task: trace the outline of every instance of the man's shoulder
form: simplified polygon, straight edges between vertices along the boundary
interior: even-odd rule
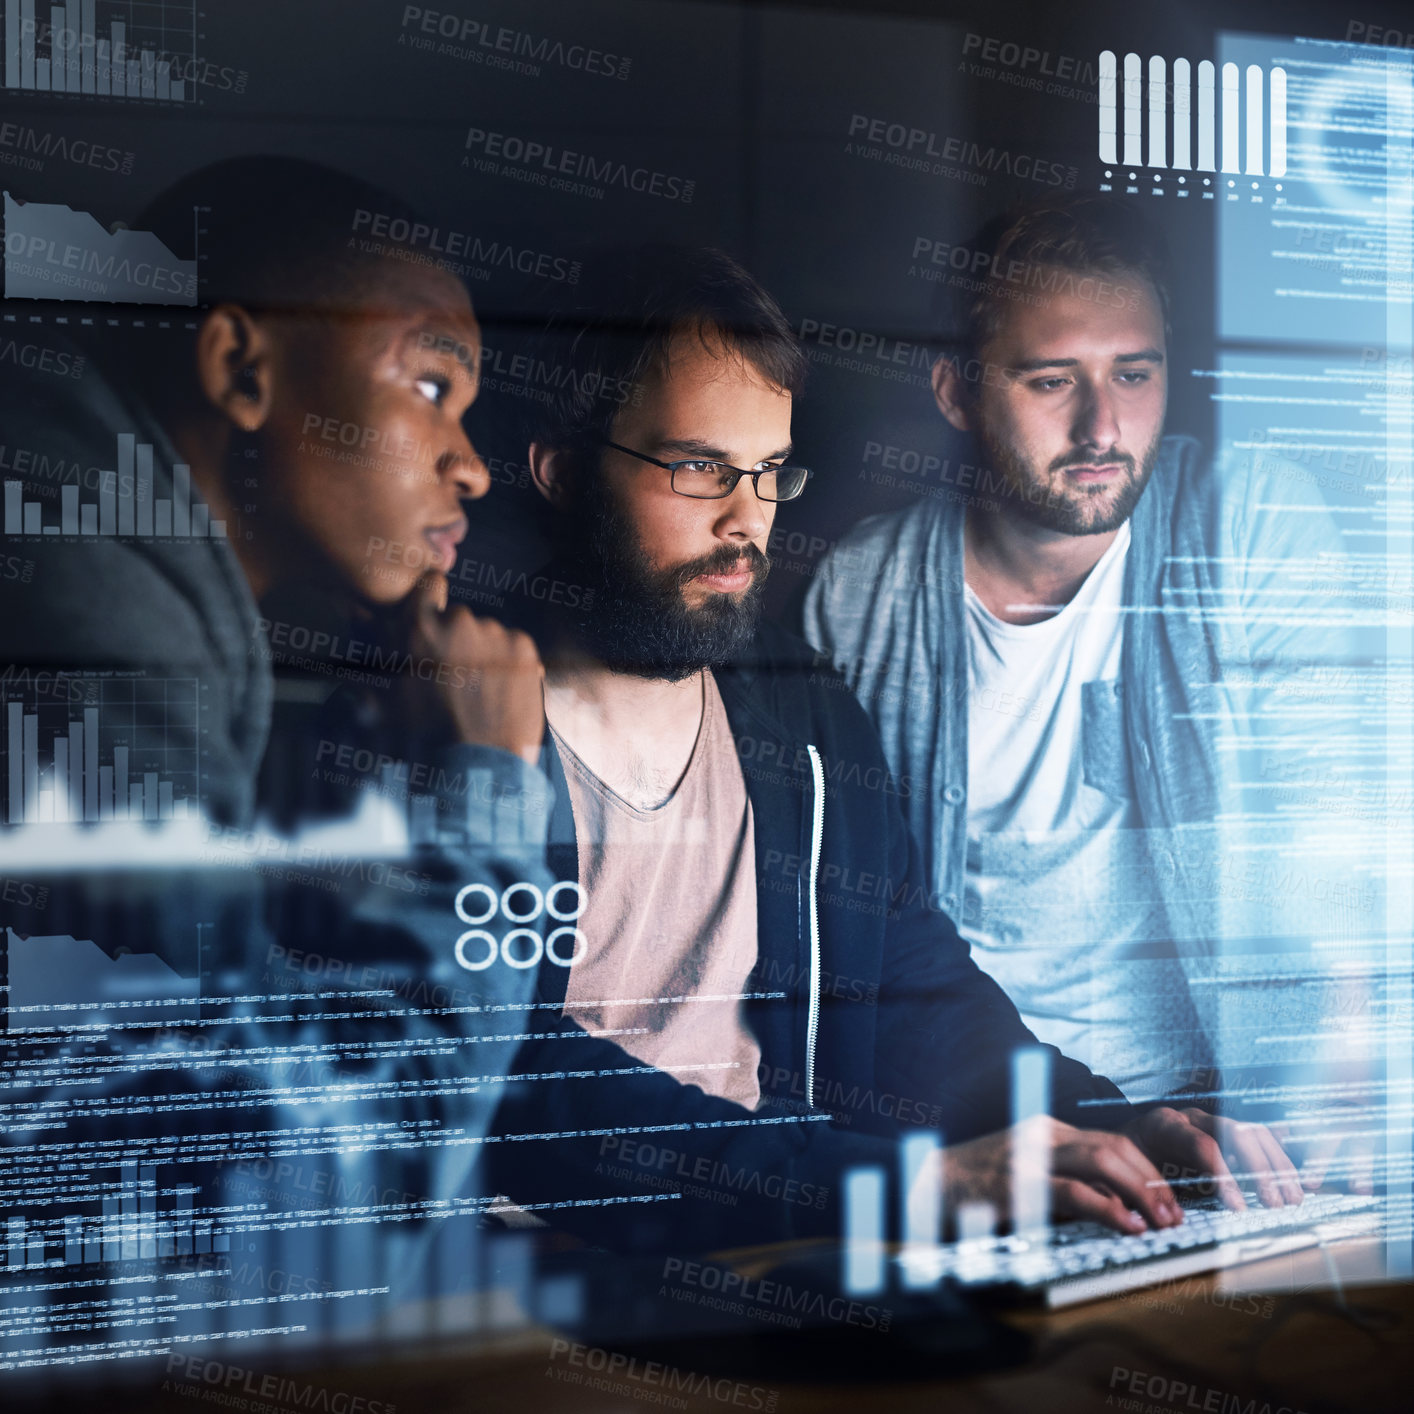
[[[212,645],[203,619],[187,593],[140,548],[117,540],[105,540],[35,545],[22,554],[27,575],[0,587],[6,610],[0,634],[0,655],[10,661],[69,661],[70,665],[142,665],[200,662],[212,656]]]
[[[732,666],[755,674],[786,673],[812,670],[828,665],[828,660],[813,647],[806,639],[774,620],[762,619],[752,640]]]
[[[20,568],[0,579],[0,656],[6,660],[120,667],[228,664],[246,655],[255,612],[227,541],[100,536],[30,539],[12,547]],[[152,446],[156,495],[163,495],[175,453],[149,408],[98,360],[89,357],[79,378],[60,380],[33,375],[6,385],[0,396],[0,411],[11,453],[23,495],[45,504],[45,519],[55,519],[61,487],[78,487],[82,501],[94,502],[101,487],[118,488],[117,439],[125,434]]]
[[[871,566],[877,570],[895,562],[899,554],[909,554],[931,542],[945,518],[946,507],[936,501],[921,501],[915,505],[866,517],[843,535],[822,561],[822,568],[837,569],[847,566],[862,571]]]
[[[718,678],[796,735],[819,729],[827,720],[838,728],[845,721],[853,729],[867,728],[867,721],[852,689],[827,656],[815,649],[808,641],[775,622],[762,621],[748,650]]]
[[[1224,443],[1212,453],[1195,437],[1185,434],[1167,436],[1162,439],[1157,466],[1188,493],[1201,493],[1221,498],[1241,499],[1252,489],[1280,494],[1287,487],[1296,500],[1319,488],[1318,480],[1308,469],[1279,449],[1253,444]]]
[[[1305,467],[1278,450],[1256,445],[1225,444],[1211,453],[1195,438],[1184,435],[1163,438],[1157,468],[1164,474],[1163,497],[1175,516],[1184,517],[1206,536],[1221,532],[1239,537],[1259,511],[1279,512],[1283,509],[1323,508],[1327,500],[1316,477]]]
[[[1173,473],[1186,476],[1201,475],[1211,468],[1211,459],[1203,445],[1196,437],[1186,434],[1169,434],[1162,438],[1159,447],[1158,464],[1172,469]]]
[[[935,502],[922,502],[913,506],[868,517],[845,534],[822,560],[802,603],[806,634],[833,652],[853,654],[852,641],[866,638],[917,592],[929,586],[947,587],[955,572],[948,562],[950,512],[961,511]]]

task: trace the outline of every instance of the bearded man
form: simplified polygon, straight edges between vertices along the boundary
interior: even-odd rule
[[[527,460],[553,518],[559,578],[592,589],[574,604],[548,605],[540,631],[548,736],[541,764],[556,793],[547,857],[582,900],[538,968],[541,1027],[521,1047],[489,1156],[510,1199],[611,1246],[699,1248],[840,1232],[843,1180],[855,1165],[891,1166],[900,1135],[925,1128],[942,1133],[939,1161],[949,1204],[974,1198],[1007,1210],[1013,1053],[1036,1042],[1001,989],[978,969],[948,915],[929,908],[898,801],[902,790],[859,703],[804,642],[758,618],[776,508],[805,491],[810,475],[793,453],[790,418],[805,362],[779,307],[733,260],[718,251],[665,252],[629,258],[554,332],[538,355],[560,391],[541,412]],[[1126,1232],[1183,1221],[1160,1161],[1214,1177],[1233,1207],[1244,1204],[1223,1155],[1257,1172],[1265,1202],[1300,1202],[1294,1171],[1268,1131],[1160,1106],[1140,1112],[1086,1067],[1049,1049],[1053,1104],[1037,1141],[1046,1153],[1053,1213],[1094,1217]]]

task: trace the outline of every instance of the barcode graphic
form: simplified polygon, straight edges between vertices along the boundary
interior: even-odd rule
[[[1267,73],[1258,65],[1248,65],[1244,74],[1235,63],[1224,63],[1220,75],[1212,60],[1197,63],[1197,92],[1194,104],[1192,67],[1187,59],[1174,60],[1171,75],[1165,58],[1153,55],[1147,64],[1147,160],[1144,154],[1145,75],[1143,62],[1136,52],[1123,56],[1123,153],[1120,157],[1120,74],[1116,53],[1106,50],[1099,55],[1099,159],[1108,164],[1279,177],[1286,174],[1286,70],[1276,66]],[[1191,157],[1195,113],[1197,158]]]

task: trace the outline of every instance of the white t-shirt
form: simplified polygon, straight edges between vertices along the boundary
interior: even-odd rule
[[[996,618],[968,587],[969,712],[968,843],[962,930],[980,967],[1000,982],[1037,1036],[1114,1080],[1130,1097],[1153,1097],[1179,1081],[1207,1055],[1181,965],[1172,948],[1159,882],[1137,811],[1121,704],[1122,586],[1130,533],[1127,522],[1069,604],[1051,618],[1031,625],[1011,625]]]

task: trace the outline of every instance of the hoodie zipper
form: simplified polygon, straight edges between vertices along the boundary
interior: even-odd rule
[[[808,744],[814,787],[811,846],[808,885],[810,956],[809,1008],[807,1021],[805,1078],[807,1104],[814,1109],[815,1056],[818,1032],[821,958],[820,951],[818,896],[818,874],[823,834],[825,783],[822,759],[816,745]]]

